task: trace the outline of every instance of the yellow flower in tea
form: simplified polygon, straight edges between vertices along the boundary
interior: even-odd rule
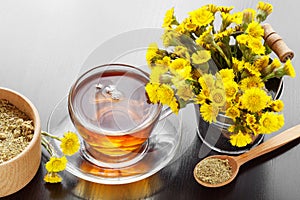
[[[183,58],[178,58],[174,60],[173,60],[171,64],[170,65],[170,69],[173,74],[177,74],[179,75],[183,78],[187,78],[191,76],[191,69],[192,69],[190,65],[189,61]]]
[[[242,147],[246,146],[246,145],[251,143],[252,141],[252,139],[250,135],[246,133],[247,134],[243,134],[240,130],[237,134],[234,134],[230,135],[230,142],[233,146]]]
[[[80,147],[80,143],[78,138],[76,134],[77,133],[70,132],[66,132],[68,133],[65,133],[63,138],[61,138],[61,142],[60,146],[64,154],[69,156],[72,155],[78,151]]]
[[[217,89],[213,89],[210,93],[210,99],[214,105],[219,106],[224,106],[224,105],[226,102],[226,98],[225,91],[223,89],[215,88]]]
[[[280,115],[276,113],[270,112],[265,112],[267,113],[263,113],[259,121],[260,127],[260,131],[263,133],[271,133],[280,129],[284,124],[284,120],[283,115]]]
[[[162,27],[165,28],[171,28],[172,24],[174,24],[176,21],[174,14],[174,7],[172,8],[166,12],[164,20]]]
[[[246,90],[254,87],[259,88],[263,88],[265,84],[264,83],[260,77],[256,76],[251,76],[244,78],[240,83],[240,87],[242,90]]]
[[[201,115],[205,121],[210,122],[208,123],[215,122],[216,122],[216,118],[219,112],[219,108],[216,106],[212,104],[208,104],[204,103],[205,104],[201,105],[200,110]]]
[[[62,178],[59,174],[52,172],[48,173],[44,176],[44,181],[48,183],[58,183],[62,181]]]
[[[49,161],[47,162],[45,166],[47,171],[50,172],[58,172],[62,171],[66,168],[67,160],[65,156],[64,156],[60,158],[56,157],[51,157]]]
[[[157,93],[157,91],[160,85],[159,83],[152,83],[150,82],[146,84],[145,89],[149,99],[152,103],[158,103],[159,101],[159,97]]]
[[[205,26],[211,23],[214,19],[214,14],[208,10],[204,7],[202,7],[198,9],[189,13],[190,16],[193,23],[200,27]]]
[[[258,88],[251,88],[245,91],[245,92],[240,98],[243,108],[244,108],[253,113],[262,111],[265,107],[266,108],[271,99],[271,97],[267,95],[265,91]]]
[[[262,36],[263,38],[264,34],[264,30],[260,24],[258,22],[254,21],[250,23],[245,31],[245,33],[246,33],[251,36],[257,39],[261,39]]]
[[[209,61],[211,57],[211,55],[210,51],[204,50],[200,50],[195,53],[193,53],[191,59],[192,57],[192,63],[197,64],[201,64],[205,63]]]
[[[272,102],[271,105],[272,110],[276,112],[281,112],[284,108],[284,104],[282,100],[276,100]]]
[[[265,48],[262,43],[260,39],[257,39],[253,38],[248,41],[248,46],[254,54],[258,54],[258,55],[266,53],[265,52]]]

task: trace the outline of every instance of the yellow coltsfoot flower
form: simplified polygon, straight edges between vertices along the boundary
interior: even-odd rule
[[[80,146],[79,138],[78,137],[76,133],[70,132],[66,132],[61,140],[61,142],[60,146],[62,151],[65,155],[70,156],[77,152],[79,150]]]
[[[50,172],[58,172],[62,171],[66,168],[67,160],[65,156],[64,156],[60,158],[56,157],[51,157],[49,161],[47,162],[45,166],[47,171]]]
[[[49,172],[51,173],[47,173],[44,177],[44,181],[50,183],[60,183],[62,181],[62,177],[58,174],[54,172]]]
[[[246,90],[244,94],[242,95],[240,99],[241,99],[242,107],[246,109],[251,112],[256,113],[254,112],[259,112],[266,108],[271,99],[271,97],[267,95],[267,94],[265,91],[258,88],[251,88],[247,90]]]
[[[250,135],[246,133],[247,134],[243,134],[240,130],[237,134],[234,134],[230,135],[230,142],[233,146],[242,147],[246,146],[246,145],[251,143],[252,141],[252,139]]]

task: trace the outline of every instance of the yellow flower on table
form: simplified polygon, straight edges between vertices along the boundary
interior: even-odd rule
[[[57,183],[62,181],[62,177],[59,176],[58,173],[66,169],[68,159],[64,156],[66,155],[70,156],[72,155],[78,151],[80,147],[80,144],[79,139],[76,133],[69,131],[64,133],[64,136],[61,138],[57,136],[44,131],[41,132],[42,136],[42,144],[48,152],[50,154],[50,158],[49,160],[45,165],[46,171],[47,169],[47,174],[45,175],[44,180],[46,182],[53,183]],[[56,151],[52,145],[46,138],[47,137],[57,140],[61,142],[60,147],[63,154],[63,156],[62,157],[58,157]]]
[[[62,178],[59,174],[52,172],[48,173],[44,176],[44,181],[50,183],[58,183],[62,181]]]
[[[61,142],[60,146],[64,154],[69,156],[72,155],[78,151],[80,147],[80,143],[78,138],[76,134],[77,133],[70,132],[66,132],[61,140]]]
[[[47,171],[50,172],[58,172],[62,171],[66,168],[67,160],[65,156],[64,156],[60,158],[56,157],[51,157],[49,161],[47,162],[45,166]]]

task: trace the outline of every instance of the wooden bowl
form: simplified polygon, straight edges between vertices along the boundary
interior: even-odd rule
[[[41,159],[41,127],[39,115],[37,110],[33,104],[24,96],[12,90],[0,87],[0,99],[5,99],[22,111],[33,121],[34,129],[34,134],[32,139],[27,147],[18,155],[10,160],[0,164],[0,197],[6,196],[13,193],[17,192],[30,182],[35,175],[39,167]]]

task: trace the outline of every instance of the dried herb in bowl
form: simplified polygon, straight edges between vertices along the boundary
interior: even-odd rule
[[[26,114],[21,111],[15,106],[11,104],[8,100],[2,99],[0,101],[0,164],[13,158],[22,152],[26,147],[29,143],[33,137],[34,129],[33,123]]]

